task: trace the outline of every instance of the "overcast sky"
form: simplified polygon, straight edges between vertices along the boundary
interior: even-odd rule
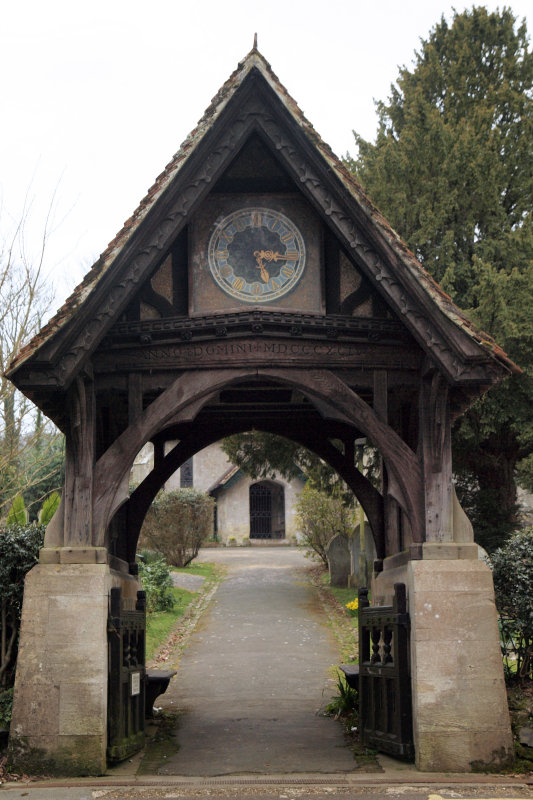
[[[257,31],[259,49],[322,137],[340,157],[353,148],[352,129],[373,140],[377,125],[373,99],[385,99],[401,65],[409,66],[419,45],[443,14],[450,19],[452,6],[461,12],[465,5],[435,0],[267,0],[263,2],[197,0],[187,3],[177,0],[94,0],[88,3],[62,0],[4,0],[0,17],[0,58],[2,81],[2,116],[0,158],[1,233],[5,237],[10,220],[19,218],[26,196],[31,208],[25,241],[30,254],[37,252],[46,211],[53,199],[53,232],[47,248],[47,266],[62,301],[129,216],[205,110],[215,93],[251,48]],[[533,10],[531,0],[514,0],[508,4],[519,19],[526,18],[531,33]],[[492,11],[503,4],[487,1],[484,5]]]

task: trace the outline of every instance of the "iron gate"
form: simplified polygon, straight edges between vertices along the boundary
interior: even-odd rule
[[[122,591],[120,587],[112,587],[110,593],[110,611],[108,621],[108,734],[107,759],[112,762],[124,760],[144,746],[145,710],[145,640],[146,618],[146,598],[144,590],[137,592],[137,600],[122,600]]]
[[[369,607],[368,590],[363,588],[359,592],[359,692],[361,737],[364,744],[399,757],[410,759],[414,758],[409,651],[409,641],[410,623],[407,611],[405,584],[397,582],[394,586],[395,594],[393,606]]]
[[[250,538],[272,538],[272,493],[270,487],[260,484],[255,484],[250,487],[249,499],[250,497]]]

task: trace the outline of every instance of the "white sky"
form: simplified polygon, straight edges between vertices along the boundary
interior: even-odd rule
[[[373,99],[385,99],[401,65],[410,65],[419,43],[444,14],[450,19],[452,6],[461,11],[467,4],[437,0],[285,0],[215,2],[211,0],[94,0],[83,4],[77,0],[4,0],[0,14],[0,72],[2,79],[0,146],[0,235],[5,237],[10,221],[20,217],[25,195],[32,208],[25,238],[30,255],[38,251],[41,227],[55,192],[52,235],[47,250],[47,268],[55,283],[58,301],[62,301],[118,231],[205,110],[212,97],[250,49],[257,31],[259,49],[319,133],[340,157],[353,148],[352,129],[373,140],[377,125]],[[531,34],[533,13],[532,0],[512,0],[508,5],[520,20],[525,17]],[[482,4],[492,11],[504,4],[489,1]]]

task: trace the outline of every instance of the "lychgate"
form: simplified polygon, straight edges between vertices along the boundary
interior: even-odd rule
[[[466,770],[507,760],[512,748],[501,662],[491,576],[474,543],[472,528],[453,493],[450,430],[453,419],[490,386],[517,369],[488,337],[477,331],[428,275],[313,128],[255,47],[217,94],[206,113],[133,214],[58,313],[14,360],[8,375],[66,434],[66,477],[61,507],[48,528],[39,563],[27,576],[13,712],[12,745],[28,763],[41,757],[57,772],[98,773],[105,769],[108,683],[107,623],[110,588],[121,587],[123,597],[134,600],[138,586],[133,566],[142,519],[156,493],[175,470],[201,448],[229,434],[254,428],[284,435],[311,449],[336,469],[361,501],[374,537],[377,557],[372,590],[373,605],[391,605],[394,583],[405,583],[411,626],[412,709],[417,766],[426,770]],[[378,491],[356,467],[355,442],[364,438],[381,452],[382,490]],[[149,441],[154,445],[154,469],[130,495],[128,475],[137,452]]]

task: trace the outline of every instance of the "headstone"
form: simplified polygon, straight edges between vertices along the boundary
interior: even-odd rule
[[[347,587],[350,573],[350,560],[349,541],[347,536],[343,534],[338,534],[330,540],[326,550],[328,560],[330,579],[330,586]]]
[[[349,539],[350,557],[350,578],[349,585],[355,588],[362,586],[369,586],[372,575],[373,568],[373,564],[377,557],[373,535],[369,524],[365,522],[364,527],[365,549],[364,548],[365,566],[365,573],[361,582],[361,570],[360,557],[361,549],[360,526],[356,526],[353,536]]]
[[[518,734],[519,742],[523,745],[528,747],[533,748],[533,727],[529,726],[525,726],[520,729]]]

